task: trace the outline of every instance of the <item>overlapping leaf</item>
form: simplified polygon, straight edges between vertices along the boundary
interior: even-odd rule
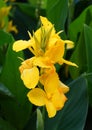
[[[14,96],[13,99],[5,99],[7,100],[0,99],[0,101],[1,109],[4,114],[5,115],[3,115],[5,119],[6,119],[10,122],[17,128],[21,130],[24,127],[30,116],[31,108],[31,103],[29,103],[26,96],[27,90],[24,86],[20,78],[20,76],[18,68],[20,64],[21,61],[17,58],[19,57],[23,57],[23,53],[21,52],[17,53],[13,52],[12,47],[14,40],[12,36],[11,35],[7,35],[7,33],[3,32],[3,37],[0,37],[0,41],[2,41],[2,44],[6,42],[8,43],[8,49],[6,55],[5,62],[3,66],[3,70],[2,68],[0,79],[1,83],[2,83],[8,88],[6,89],[10,91],[10,94],[11,92]]]

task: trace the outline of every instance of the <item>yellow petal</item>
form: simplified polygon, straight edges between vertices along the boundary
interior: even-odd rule
[[[55,90],[56,92],[56,90],[58,87],[59,82],[59,78],[56,72],[49,74],[46,80],[45,81],[44,88],[47,94],[49,95],[50,94],[51,95]]]
[[[52,27],[53,27],[53,28],[50,35],[53,36],[51,35],[55,34],[55,27],[54,29],[53,25],[46,17],[40,16],[40,18],[42,25],[43,25],[46,32],[49,32]]]
[[[45,105],[47,98],[46,100],[46,95],[44,91],[42,89],[38,88],[36,88],[32,89],[31,91],[29,91],[27,95],[30,102],[34,104],[34,105],[41,106]]]
[[[67,93],[69,91],[69,87],[60,81],[60,85],[59,90],[60,90],[64,93]]]
[[[49,57],[53,63],[58,63],[56,62],[60,61],[64,54],[65,49],[64,46],[64,42],[63,42],[60,40],[56,42],[56,44],[51,47],[48,47],[50,48],[46,51],[45,55]]]
[[[26,87],[30,89],[33,88],[35,88],[38,83],[39,77],[39,72],[38,68],[34,67],[30,69],[24,69],[24,70],[21,75],[21,79],[22,79]]]
[[[51,68],[52,64],[50,60],[46,57],[36,57],[34,61],[33,62],[34,65],[44,68]]]
[[[64,63],[72,66],[78,67],[75,63],[68,61],[62,58],[60,62],[58,63],[60,64]]]
[[[63,93],[60,93],[58,90],[53,94],[52,101],[56,109],[57,110],[63,109],[61,108],[63,107],[65,102],[67,99]]]
[[[25,49],[29,47],[30,45],[30,41],[23,40],[19,40],[15,42],[14,42],[13,46],[13,50],[17,52]]]
[[[64,43],[68,44],[66,46],[67,49],[70,49],[74,47],[74,42],[73,42],[69,40],[64,40]]]
[[[19,69],[21,73],[25,70],[23,69],[31,69],[33,66],[33,62],[35,58],[35,56],[33,57],[28,59],[22,62],[20,67],[19,68]]]
[[[18,31],[15,25],[13,25],[13,21],[12,20],[8,22],[7,30],[8,32],[12,32],[12,31],[16,33],[18,33]]]
[[[56,109],[53,104],[53,103],[48,100],[46,103],[46,109],[48,113],[49,118],[51,118],[55,116],[56,114]]]
[[[52,24],[46,17],[40,16],[41,24],[42,22],[43,26],[50,26],[51,28]]]

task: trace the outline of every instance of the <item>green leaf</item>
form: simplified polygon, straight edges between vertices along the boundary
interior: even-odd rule
[[[44,126],[43,117],[41,112],[40,109],[37,109],[37,121],[36,125],[37,129],[35,130],[44,130]]]
[[[7,42],[9,43],[9,44],[6,55],[4,65],[1,73],[0,80],[14,96],[14,99],[10,99],[2,100],[0,101],[1,109],[4,114],[3,117],[13,124],[17,129],[21,130],[25,126],[27,122],[30,117],[30,115],[32,107],[31,103],[29,103],[29,102],[26,95],[27,95],[28,90],[24,87],[22,80],[20,78],[19,67],[21,63],[20,59],[17,58],[19,57],[23,57],[23,53],[21,52],[17,53],[12,50],[12,48],[14,40],[12,36],[10,36],[10,41],[9,38]],[[8,33],[5,33],[5,37],[7,34]],[[0,39],[1,41],[1,36]],[[2,40],[3,42],[3,39]]]
[[[88,86],[88,90],[89,102],[91,105],[92,107],[92,73],[87,73],[85,76],[87,80]]]
[[[51,118],[46,117],[45,122],[45,130],[51,129],[52,130],[83,130],[85,123],[88,107],[87,92],[87,86],[86,81],[84,77],[84,75],[81,76],[77,79],[71,82],[68,86],[70,86],[70,90],[68,94],[67,93],[68,100],[65,105],[63,109],[57,113],[57,115],[53,118],[49,119]]]
[[[88,72],[92,72],[92,55],[91,57],[92,51],[92,30],[89,26],[85,25],[84,26],[84,27],[79,39],[78,44],[75,49],[73,54],[72,55],[71,59],[70,60],[74,62],[79,66],[78,68],[72,67],[70,67],[70,75],[71,73],[72,78],[74,78],[78,77],[81,73]]]
[[[4,120],[1,118],[0,119],[0,130],[18,130],[12,126],[9,122]]]
[[[1,9],[4,5],[5,7],[5,2],[2,0],[0,0],[0,7]]]
[[[23,13],[24,14],[29,15],[31,17],[35,17],[35,6],[34,8],[31,4],[27,3],[22,3],[18,2],[17,4],[17,1],[14,5],[18,6]],[[29,11],[30,10],[32,11]]]
[[[12,98],[15,96],[9,91],[9,89],[2,84],[0,82],[0,101],[2,98],[6,98],[4,97],[9,98],[9,97]]]
[[[74,20],[70,25],[69,28],[69,38],[75,42],[77,41],[80,31],[81,32],[84,25],[85,24],[90,25],[92,28],[92,5],[91,5],[85,9],[79,16],[79,17]]]
[[[68,0],[47,0],[47,8],[46,9],[47,15],[46,15],[48,18],[54,25],[57,31],[64,30],[65,23],[66,21],[68,9]]]
[[[37,19],[33,17],[35,17],[35,10],[31,8],[31,6],[27,4],[18,3],[20,4],[18,4],[17,2],[12,10],[12,18],[14,22],[17,27],[18,31],[18,32],[19,33],[14,35],[15,39],[29,39],[29,36],[27,32],[28,32],[28,31],[32,33],[32,32],[37,26]],[[30,10],[32,11],[29,11]]]
[[[2,30],[0,30],[0,46],[4,45],[5,44],[13,42],[12,41],[12,40],[11,36],[12,38],[11,34]]]
[[[0,30],[0,64],[2,66],[5,61],[5,55],[6,55],[7,47],[9,43],[11,43],[12,42],[12,37],[11,34],[8,33],[2,30]],[[1,67],[0,69],[2,69]],[[1,70],[0,71],[1,71]]]

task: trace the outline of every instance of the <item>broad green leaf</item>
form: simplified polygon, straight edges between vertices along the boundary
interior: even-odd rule
[[[16,2],[14,5],[19,7],[21,9],[17,11],[22,11],[23,13],[24,14],[29,15],[31,17],[35,17],[35,6],[34,8],[31,4],[27,3],[24,3]],[[29,11],[30,10],[32,11]]]
[[[85,74],[85,76],[87,80],[88,86],[88,90],[89,102],[91,105],[92,107],[92,73],[89,73]]]
[[[92,5],[91,5],[85,9],[80,15],[78,18],[77,18],[70,24],[69,29],[69,38],[75,42],[76,42],[81,31],[84,25],[85,24],[90,25],[92,28]]]
[[[12,39],[11,36],[12,38],[11,34],[8,33],[2,30],[0,30],[0,65],[2,66],[5,60],[5,57],[7,49],[8,44],[12,42]],[[2,69],[2,68],[1,67],[1,69]],[[1,70],[0,69],[0,71],[1,71]]]
[[[35,111],[33,111],[30,117],[30,118],[27,123],[24,129],[22,130],[36,130],[36,126],[37,116],[37,112]]]
[[[75,62],[79,67],[78,68],[72,67],[70,67],[70,73],[72,77],[73,78],[74,78],[78,77],[81,73],[88,72],[92,72],[92,55],[91,57],[92,53],[92,30],[89,26],[85,25],[84,26],[84,27],[79,39],[78,43],[75,49],[73,55],[72,53],[71,61]]]
[[[28,1],[31,5],[36,7],[37,8],[44,8],[45,9],[47,4],[47,0],[40,0],[42,1],[34,0],[28,0]]]
[[[44,130],[44,125],[43,118],[43,114],[41,112],[40,108],[37,108],[37,109],[33,111],[31,116],[27,124],[23,130]]]
[[[2,98],[10,98],[8,97],[13,98],[14,96],[9,90],[9,89],[2,84],[0,82],[0,100],[2,100]]]
[[[47,15],[46,15],[48,18],[54,25],[57,31],[64,30],[65,22],[67,17],[68,9],[68,0],[47,0],[47,8],[46,9]]]
[[[44,130],[44,126],[43,117],[41,112],[40,109],[37,109],[37,117],[36,126],[36,130]]]
[[[11,34],[2,30],[0,30],[0,46],[7,44],[7,43],[11,43],[12,41]]]
[[[51,118],[51,119],[46,116],[45,123],[45,130],[83,130],[84,128],[87,112],[88,108],[87,91],[87,87],[86,80],[83,75],[81,76],[77,79],[71,82],[68,86],[70,86],[70,90],[68,94],[67,93],[68,100],[65,105],[63,109],[57,113],[57,115],[53,118]]]
[[[20,59],[17,57],[23,57],[23,53],[21,52],[17,53],[12,50],[12,48],[14,40],[12,36],[10,34],[10,40],[6,41],[9,45],[8,44],[8,49],[6,55],[4,64],[1,74],[0,78],[0,82],[4,84],[10,92],[14,95],[14,99],[10,99],[2,100],[0,102],[1,110],[2,110],[4,114],[3,117],[5,117],[5,119],[10,120],[8,121],[12,123],[10,124],[12,124],[17,128],[21,130],[25,126],[27,122],[30,117],[31,110],[32,106],[29,102],[26,95],[28,90],[24,87],[22,80],[20,78],[19,67],[21,63]],[[8,33],[5,33],[5,37],[7,34]],[[2,41],[3,43],[3,38]],[[0,39],[1,41],[1,37]]]
[[[35,15],[33,12],[31,15],[31,6],[27,4],[28,5],[20,3],[18,4],[17,2],[14,7],[15,7],[13,11],[12,12],[12,18],[14,22],[17,27],[19,33],[14,35],[15,39],[29,39],[28,31],[30,31],[32,34],[32,31],[36,29],[37,25],[37,21],[38,20],[34,19]],[[32,9],[32,13],[33,11],[35,9]]]
[[[18,130],[12,126],[9,122],[4,120],[1,118],[0,119],[0,130]]]

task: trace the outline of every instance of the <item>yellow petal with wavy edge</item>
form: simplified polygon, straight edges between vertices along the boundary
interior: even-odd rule
[[[50,38],[48,42],[47,50],[49,47],[50,47],[55,45],[58,40],[61,40],[58,34],[53,34]],[[62,39],[62,41],[63,41],[63,40]]]
[[[48,113],[49,118],[51,118],[55,116],[56,114],[56,109],[52,102],[48,100],[46,102],[46,109]]]
[[[13,46],[13,50],[17,52],[25,49],[29,47],[30,47],[31,44],[30,41],[23,40],[19,40],[15,42],[14,42]]]
[[[42,68],[51,68],[52,64],[50,60],[48,59],[50,58],[44,57],[36,57],[34,61],[33,62],[34,65],[37,66],[41,67]]]
[[[46,26],[44,27],[49,26],[51,26],[49,27],[54,26],[52,24],[46,17],[40,16],[41,24],[42,22],[43,26]]]
[[[65,102],[67,99],[64,94],[59,92],[57,88],[57,92],[56,90],[53,94],[52,101],[56,109],[57,110],[63,109],[61,108],[63,107]]]
[[[73,42],[69,40],[64,40],[64,43],[68,44],[66,46],[67,49],[70,49],[74,47],[74,42]]]
[[[41,106],[45,105],[47,98],[46,100],[46,95],[44,91],[42,89],[38,88],[36,88],[32,89],[31,91],[29,91],[27,95],[30,102],[34,104],[34,105]]]
[[[25,69],[31,69],[33,66],[33,62],[35,58],[35,56],[33,57],[28,59],[22,62],[20,67],[19,68],[21,74],[24,70]]]
[[[59,83],[59,78],[57,73],[55,72],[50,74],[49,74],[46,80],[45,81],[44,88],[47,94],[50,95],[55,91],[57,90]]]
[[[69,91],[69,87],[60,81],[59,91],[64,92],[62,93],[67,93]]]
[[[53,27],[51,34],[51,37],[54,33],[55,35],[55,27],[54,29],[53,25],[46,17],[40,16],[40,18],[42,25],[43,25],[46,32],[51,31],[49,30]]]
[[[34,67],[30,69],[24,69],[24,70],[21,75],[21,79],[22,79],[26,87],[30,89],[33,88],[35,88],[38,83],[39,77],[39,71],[37,67]]]
[[[60,61],[64,54],[64,50],[65,50],[64,46],[64,42],[63,42],[60,40],[59,40],[55,43],[56,44],[51,47],[49,47],[45,54],[45,56],[48,56],[52,62],[53,63],[58,63],[58,61]]]

